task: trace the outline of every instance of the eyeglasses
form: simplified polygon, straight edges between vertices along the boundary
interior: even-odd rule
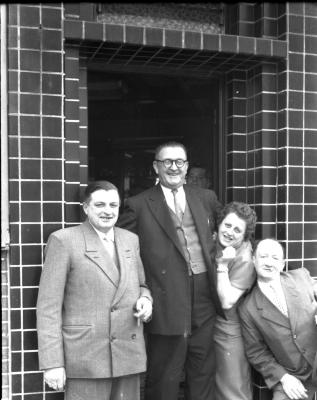
[[[182,168],[185,164],[187,161],[188,160],[178,159],[174,160],[170,159],[161,160],[155,159],[155,161],[163,163],[166,168],[171,168],[174,162],[177,168]]]

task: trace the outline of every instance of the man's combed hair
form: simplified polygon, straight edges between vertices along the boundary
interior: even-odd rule
[[[117,187],[109,181],[104,180],[102,181],[96,181],[89,183],[84,192],[83,202],[88,203],[90,200],[91,194],[98,190],[104,190],[106,191],[113,190],[117,191],[119,196],[119,192]]]
[[[164,143],[158,146],[155,150],[155,158],[156,160],[158,156],[162,149],[166,148],[167,147],[179,147],[183,149],[187,158],[187,151],[185,146],[181,143],[174,141],[170,141],[165,143]]]
[[[256,227],[257,216],[254,210],[246,203],[233,201],[234,202],[229,203],[223,207],[218,216],[218,227],[229,213],[234,213],[240,218],[246,222],[245,240],[251,240],[252,243],[254,239],[255,225]]]

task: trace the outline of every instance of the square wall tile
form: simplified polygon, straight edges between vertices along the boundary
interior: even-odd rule
[[[43,157],[46,158],[61,158],[62,156],[62,141],[59,139],[43,139]]]
[[[48,222],[58,222],[62,220],[62,204],[54,203],[44,203],[43,206],[43,221]]]
[[[40,160],[21,160],[21,178],[24,179],[40,179],[41,175],[41,173],[40,166],[41,164]]]
[[[40,51],[30,50],[21,50],[20,53],[20,66],[21,70],[32,71],[40,71],[41,65],[40,55]],[[18,69],[18,66],[14,67]],[[45,62],[44,60],[43,58],[43,62]]]
[[[26,49],[31,49],[40,50],[40,30],[38,29],[24,28],[20,28],[20,44],[21,48]]]
[[[50,28],[61,29],[61,22],[62,20],[61,15],[61,11],[60,9],[46,8],[42,7],[42,26],[45,28]]]
[[[42,263],[41,250],[41,246],[39,245],[30,245],[26,246],[22,246],[22,264],[25,265],[31,265],[40,264]],[[24,307],[35,307],[36,305],[36,298],[35,298],[33,303],[30,305],[25,304],[24,300],[23,299]]]
[[[22,272],[22,280],[23,286],[38,286],[39,284],[42,270],[42,266],[32,266],[30,267],[23,267]]]
[[[28,203],[26,202],[21,204],[21,221],[24,222],[41,222],[41,204],[39,203]]]
[[[41,228],[40,224],[22,224],[21,227],[21,239],[23,243],[40,243],[41,241]]]
[[[63,168],[63,164],[64,164],[62,160],[45,160],[45,158],[42,162],[43,168],[43,179],[62,179]]]
[[[145,39],[146,45],[155,46],[162,46],[163,44],[163,30],[159,28],[150,28],[146,27],[145,30]]]
[[[43,200],[46,201],[62,201],[62,182],[53,182],[47,181],[49,182],[43,182]]]
[[[41,199],[41,182],[39,181],[22,181],[21,184],[21,200],[24,201],[40,201]]]
[[[39,138],[22,138],[20,142],[21,144],[21,157],[30,158],[40,158],[41,155],[40,140]]]
[[[42,128],[42,133],[43,137],[62,137],[63,132],[62,129],[62,117],[58,118],[59,117],[43,117]]]
[[[105,29],[105,36],[106,41],[115,42],[122,42],[123,40],[123,27],[122,25],[118,25],[106,24]]]

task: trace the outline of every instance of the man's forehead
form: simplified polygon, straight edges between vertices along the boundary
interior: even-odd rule
[[[173,154],[179,155],[183,157],[186,153],[182,147],[174,146],[169,146],[162,148],[159,154],[162,155],[162,154],[167,155],[165,154],[170,155],[168,154],[175,155]]]
[[[281,256],[283,259],[283,249],[281,245],[281,244],[276,241],[268,239],[267,239],[260,242],[257,247],[256,254],[260,253],[263,254],[263,253],[268,254]]]
[[[112,189],[108,190],[100,189],[91,193],[91,198],[95,200],[106,201],[104,200],[110,201],[108,200],[115,201],[119,199],[119,197],[118,193],[116,190]]]

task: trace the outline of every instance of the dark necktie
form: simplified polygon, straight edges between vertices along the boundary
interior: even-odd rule
[[[180,222],[182,222],[183,216],[183,212],[177,195],[178,191],[177,189],[172,189],[172,193],[174,197],[174,202],[175,212]]]

